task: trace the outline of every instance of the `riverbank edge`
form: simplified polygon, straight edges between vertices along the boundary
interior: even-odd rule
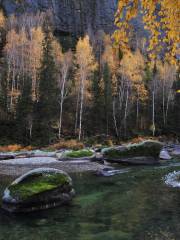
[[[0,176],[8,176],[17,177],[22,175],[31,170],[38,168],[54,168],[60,170],[62,170],[70,174],[73,173],[93,172],[95,172],[104,169],[105,165],[99,163],[93,162],[88,161],[82,162],[64,161],[66,162],[61,162],[46,164],[35,165],[31,164],[25,165],[19,165],[5,164],[1,164],[0,162]]]

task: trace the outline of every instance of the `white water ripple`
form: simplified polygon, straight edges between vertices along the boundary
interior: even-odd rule
[[[169,186],[176,188],[180,188],[180,171],[175,171],[171,173],[169,173],[169,174],[165,176],[164,181],[165,179],[165,184],[167,184]]]

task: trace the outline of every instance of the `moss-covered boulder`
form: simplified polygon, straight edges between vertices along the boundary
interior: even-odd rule
[[[71,150],[62,152],[60,156],[59,157],[60,160],[91,160],[95,158],[95,152],[93,150],[89,149],[84,149],[75,151]]]
[[[72,185],[72,181],[68,174],[62,171],[56,169],[48,168],[38,168],[27,173],[14,181],[9,187],[5,189],[2,201],[2,208],[10,212],[28,212],[46,209],[69,203],[72,199],[75,193]]]
[[[159,155],[160,152],[164,145],[160,142],[151,140],[147,140],[138,144],[130,144],[125,146],[121,146],[113,148],[108,148],[104,150],[103,151],[103,158],[108,161],[115,162],[131,164],[138,165],[148,165],[158,163]]]

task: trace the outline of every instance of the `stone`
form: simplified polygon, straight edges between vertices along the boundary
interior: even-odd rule
[[[0,161],[3,160],[14,159],[15,158],[15,154],[11,153],[0,153]]]
[[[169,155],[168,151],[167,151],[163,149],[160,153],[159,158],[163,160],[170,160],[173,158]]]
[[[109,148],[103,150],[103,157],[105,161],[120,163],[123,163],[137,165],[150,165],[158,163],[159,156],[160,152],[164,145],[160,142],[151,140],[147,140],[137,144],[132,144],[121,146]]]
[[[101,153],[97,153],[96,151],[95,156],[95,157],[90,160],[102,163],[104,162],[103,155]]]
[[[61,159],[62,157],[63,152],[57,152],[55,156],[56,156],[57,159]]]
[[[118,159],[108,159],[109,162],[114,163],[118,163],[130,165],[154,165],[159,163],[159,162],[156,158],[147,156],[140,156],[138,157],[133,157]]]
[[[5,189],[4,194],[2,200],[2,208],[7,211],[13,213],[29,212],[47,209],[62,205],[67,204],[71,201],[75,194],[75,192],[72,186],[72,181],[68,174],[60,170],[49,168],[38,168],[27,173],[23,175],[14,181],[10,186]]]
[[[18,158],[10,160],[5,160],[1,161],[1,164],[14,165],[41,165],[54,163],[58,163],[58,162],[55,158],[49,157],[33,157],[31,158]]]
[[[174,149],[171,154],[173,155],[171,156],[180,157],[180,148],[176,148],[178,149]]]
[[[110,168],[105,168],[96,172],[97,177],[98,176],[109,177],[120,174],[129,172],[129,169],[116,169],[109,167]]]
[[[55,157],[56,156],[56,152],[52,152],[37,150],[33,150],[35,151],[30,151],[29,153],[30,157]]]
[[[88,160],[86,161],[94,160],[96,157],[95,152],[93,150],[87,149],[84,149],[76,151],[70,150],[65,151],[60,154],[59,155],[59,160],[73,160],[71,161],[76,160],[74,161],[81,160]]]

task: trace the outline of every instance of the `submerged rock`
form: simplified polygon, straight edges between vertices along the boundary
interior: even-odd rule
[[[169,174],[165,176],[165,181],[166,185],[176,188],[179,188],[180,186],[180,171],[176,172],[175,170],[174,172],[170,173]]]
[[[104,168],[104,169],[97,171],[96,174],[98,176],[109,177],[120,174],[129,172],[129,169],[125,168],[127,169],[118,169],[108,168]]]
[[[72,199],[75,193],[72,185],[72,181],[68,174],[60,170],[49,168],[38,168],[27,173],[22,176],[14,181],[9,187],[5,189],[2,201],[2,207],[3,209],[13,213],[29,212],[51,208],[65,204],[69,203]]]
[[[122,146],[113,148],[108,148],[103,151],[103,154],[104,160],[112,162],[123,163],[131,164],[136,165],[149,165],[158,163],[158,160],[160,152],[163,147],[163,144],[157,141],[149,140],[145,141],[138,144],[130,144],[126,146]]]

